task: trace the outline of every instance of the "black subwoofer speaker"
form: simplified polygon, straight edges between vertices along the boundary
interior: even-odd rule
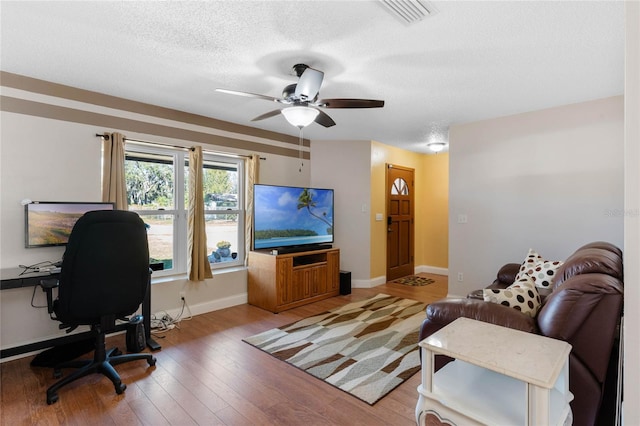
[[[351,272],[349,271],[343,271],[341,270],[339,274],[340,276],[340,294],[342,295],[346,295],[351,294]]]

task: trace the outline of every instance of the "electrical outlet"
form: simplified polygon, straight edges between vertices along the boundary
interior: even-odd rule
[[[182,300],[186,300],[186,295],[184,291],[180,291],[179,294],[181,302]]]
[[[463,272],[459,272],[458,275],[457,279],[459,282],[463,282],[464,277],[463,276]]]

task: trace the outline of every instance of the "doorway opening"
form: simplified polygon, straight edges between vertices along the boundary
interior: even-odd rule
[[[391,164],[387,164],[386,171],[386,191],[387,225],[387,260],[386,277],[388,281],[414,274],[414,169]]]

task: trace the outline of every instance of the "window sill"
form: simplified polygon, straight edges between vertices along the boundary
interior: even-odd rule
[[[188,280],[188,273],[176,273],[176,274],[160,276],[154,278],[152,274],[151,285],[168,282],[183,281]],[[212,273],[214,277],[218,275],[223,275],[229,273],[233,273],[247,270],[247,267],[242,265],[225,268],[212,269]]]

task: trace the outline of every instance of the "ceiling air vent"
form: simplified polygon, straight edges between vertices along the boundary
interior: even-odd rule
[[[437,11],[433,5],[426,1],[422,0],[379,0],[391,14],[400,19],[404,24],[412,24],[417,22],[436,13]]]

